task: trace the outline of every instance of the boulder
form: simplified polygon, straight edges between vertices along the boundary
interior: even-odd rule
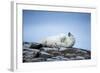
[[[58,49],[56,48],[44,47],[40,48],[45,51],[58,51]]]
[[[39,49],[43,47],[43,45],[39,43],[31,43],[30,48],[37,49]]]
[[[40,56],[39,57],[47,59],[45,58],[51,58],[52,56],[52,55],[46,52],[42,52],[44,51],[40,52]]]

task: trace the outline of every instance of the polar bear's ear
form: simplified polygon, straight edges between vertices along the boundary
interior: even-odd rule
[[[69,37],[72,35],[69,31],[68,36]]]

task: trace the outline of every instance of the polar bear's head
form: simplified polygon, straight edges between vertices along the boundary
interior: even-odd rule
[[[72,35],[69,31],[68,36],[68,37],[72,36]]]
[[[61,40],[62,43],[65,43],[65,46],[68,47],[72,47],[75,43],[75,39],[73,35],[69,32],[66,36],[64,36]]]

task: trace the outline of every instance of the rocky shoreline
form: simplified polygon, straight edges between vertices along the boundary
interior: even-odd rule
[[[62,47],[58,48],[45,46],[39,43],[37,43],[33,42],[35,43],[31,42],[33,43],[25,42],[23,44],[23,61],[24,63],[29,62],[37,62],[52,61],[63,61],[78,60],[82,60],[91,59],[91,51],[78,48],[73,48],[75,47],[70,48],[66,48]]]

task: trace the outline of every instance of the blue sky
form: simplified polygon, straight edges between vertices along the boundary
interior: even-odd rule
[[[37,42],[46,37],[54,35],[59,35],[57,34],[63,33],[68,34],[66,33],[70,32],[75,36],[76,40],[76,44],[73,46],[79,48],[86,49],[90,50],[91,48],[91,15],[90,13],[86,13],[72,12],[60,12],[44,11],[28,10],[23,10],[23,41],[32,42]]]

